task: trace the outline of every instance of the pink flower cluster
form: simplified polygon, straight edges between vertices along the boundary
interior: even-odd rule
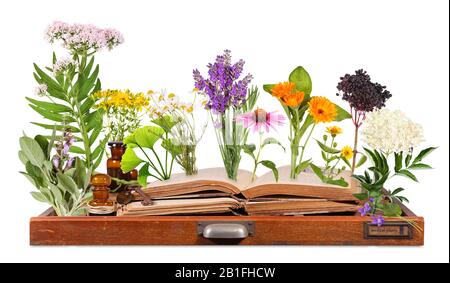
[[[124,42],[123,35],[118,31],[114,29],[101,29],[93,25],[71,24],[57,21],[49,25],[45,33],[47,40],[51,43],[61,39],[63,47],[68,49],[73,52],[78,53],[88,53],[95,52],[102,49],[107,48],[110,50]]]

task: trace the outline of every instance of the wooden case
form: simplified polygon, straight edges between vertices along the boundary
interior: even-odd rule
[[[40,216],[31,218],[30,223],[30,245],[198,245],[221,244],[258,245],[369,245],[422,246],[424,242],[424,219],[415,215],[410,210],[403,206],[404,218],[417,224],[422,230],[414,228],[404,220],[389,220],[381,227],[371,225],[371,218],[350,215],[346,216],[331,215],[327,216],[159,216],[137,217],[55,217],[51,208]],[[207,238],[201,233],[205,225],[212,223],[243,223],[249,230],[248,236],[239,239]]]

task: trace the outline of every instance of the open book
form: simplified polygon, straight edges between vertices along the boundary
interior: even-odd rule
[[[196,176],[187,176],[183,174],[174,174],[170,180],[150,183],[144,192],[154,200],[154,204],[150,206],[144,206],[139,202],[132,203],[124,207],[119,211],[119,215],[150,215],[216,213],[227,212],[241,209],[248,215],[259,215],[263,214],[276,215],[317,214],[325,213],[357,211],[356,200],[352,194],[360,192],[357,184],[351,176],[350,172],[346,171],[341,175],[349,184],[348,188],[325,184],[312,172],[307,171],[300,173],[296,181],[289,178],[290,166],[279,167],[279,178],[278,183],[274,178],[272,172],[262,175],[252,182],[252,172],[240,170],[236,181],[230,180],[226,175],[224,168],[211,168],[200,170]],[[133,200],[140,200],[139,195],[135,194]]]

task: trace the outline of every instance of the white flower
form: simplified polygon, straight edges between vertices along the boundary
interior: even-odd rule
[[[381,150],[387,152],[396,152],[407,151],[417,146],[424,140],[422,127],[405,116],[404,113],[398,110],[393,111],[386,109],[382,109],[369,113],[368,114],[362,131],[363,137],[363,141],[368,145],[374,149]]]
[[[76,63],[72,58],[68,57],[67,57],[65,58],[64,58],[57,60],[53,66],[53,72],[55,76],[61,73],[65,72],[71,68],[76,65]]]
[[[38,85],[35,89],[35,93],[36,95],[41,97],[46,95],[48,88],[46,84],[42,84]]]

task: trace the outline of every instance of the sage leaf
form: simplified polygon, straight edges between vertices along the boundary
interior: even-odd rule
[[[20,143],[21,150],[26,158],[30,161],[31,164],[38,167],[42,167],[43,163],[46,159],[44,153],[41,148],[38,142],[35,140],[29,137],[21,137],[19,141]]]

